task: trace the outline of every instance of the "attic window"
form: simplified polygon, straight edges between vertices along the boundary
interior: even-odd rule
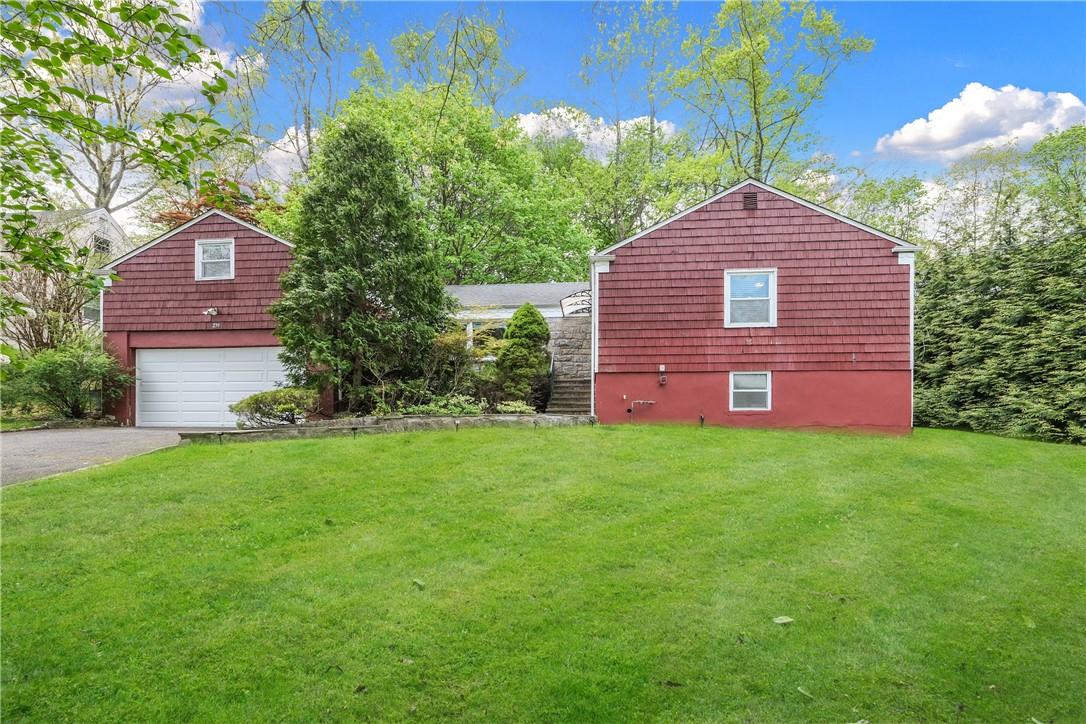
[[[105,237],[95,235],[92,240],[92,244],[93,252],[97,254],[111,254],[111,240]]]
[[[221,239],[217,240],[196,240],[196,280],[234,279],[234,241],[230,239]]]
[[[743,210],[756,210],[758,207],[758,196],[756,192],[744,192],[742,196],[743,198]]]

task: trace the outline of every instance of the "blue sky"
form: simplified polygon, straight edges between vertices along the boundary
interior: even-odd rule
[[[846,161],[869,166],[879,172],[934,171],[960,153],[949,133],[966,143],[1025,125],[1077,118],[1077,107],[1065,107],[1086,98],[1086,3],[1041,3],[842,2],[826,4],[850,32],[861,32],[876,42],[873,52],[840,70],[814,120],[813,128],[823,139],[823,149]],[[491,12],[502,9],[513,32],[510,60],[527,71],[525,83],[502,103],[506,114],[535,111],[562,101],[596,112],[595,90],[586,88],[578,77],[582,56],[587,52],[594,34],[591,3],[487,3]],[[476,3],[366,3],[358,5],[358,19],[349,30],[359,42],[373,42],[384,57],[389,57],[389,40],[413,22],[431,26],[442,13],[476,9]],[[227,11],[212,3],[205,6],[205,34],[221,35],[226,44],[242,48],[249,25],[263,10],[259,3],[240,4]],[[878,154],[874,150],[879,138],[954,101],[971,82],[984,85],[947,110],[938,123],[922,124]],[[291,123],[282,91],[274,82],[260,105],[263,120],[279,131]],[[718,3],[685,3],[678,9],[682,24],[708,25]],[[681,124],[686,120],[678,107],[660,114]],[[1073,100],[1044,97],[1051,93],[1073,93]],[[1014,91],[999,91],[1005,86],[1016,86]]]

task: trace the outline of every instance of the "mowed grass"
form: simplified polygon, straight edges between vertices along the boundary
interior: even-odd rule
[[[0,420],[0,430],[5,431],[14,431],[41,426],[43,421],[26,418],[9,417],[5,417]]]
[[[545,721],[904,721],[1073,722],[1086,720],[1086,594],[1086,449],[926,429],[904,438],[667,427],[480,430],[179,448],[2,492],[2,718],[6,721],[172,720],[275,721],[438,719]]]

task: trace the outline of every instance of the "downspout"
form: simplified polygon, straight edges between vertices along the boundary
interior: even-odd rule
[[[914,418],[915,396],[915,351],[914,344],[915,322],[915,251],[901,251],[898,256],[898,263],[908,265],[909,269],[909,360],[910,382],[910,429],[915,426]]]
[[[591,261],[590,266],[590,285],[592,293],[591,322],[590,333],[591,337],[590,390],[590,416],[595,417],[596,378],[598,346],[598,305],[599,301],[598,284],[598,278],[595,261]]]
[[[610,262],[616,258],[612,255],[591,255],[590,260],[590,273],[592,296],[591,319],[591,355],[590,378],[590,415],[596,417],[596,376],[598,372],[599,331],[599,316],[600,300],[599,277],[600,273],[609,271]]]

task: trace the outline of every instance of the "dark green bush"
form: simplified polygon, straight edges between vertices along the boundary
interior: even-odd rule
[[[1009,239],[994,248],[977,250],[943,250],[940,254],[922,257],[917,272],[915,410],[917,424],[944,427],[961,427],[995,434],[1086,444],[1086,237],[1080,233],[1039,241]]]
[[[545,407],[549,390],[549,355],[545,346],[549,340],[549,329],[545,320],[533,305],[527,303],[515,312],[509,323],[496,360],[497,379],[503,401],[519,401],[529,404],[538,409]]]
[[[319,396],[316,390],[297,387],[284,387],[251,395],[228,407],[238,418],[238,427],[264,427],[295,424],[304,421],[307,415],[316,410]]]
[[[504,338],[508,340],[513,339],[523,340],[537,346],[543,347],[549,342],[550,336],[549,327],[545,319],[534,305],[526,303],[515,312],[506,327]]]
[[[22,404],[40,404],[50,412],[66,418],[80,419],[100,413],[102,400],[117,399],[134,379],[114,357],[103,349],[101,336],[92,334],[79,334],[70,341],[55,348],[43,350],[26,359],[21,370],[13,371],[4,387]]]

